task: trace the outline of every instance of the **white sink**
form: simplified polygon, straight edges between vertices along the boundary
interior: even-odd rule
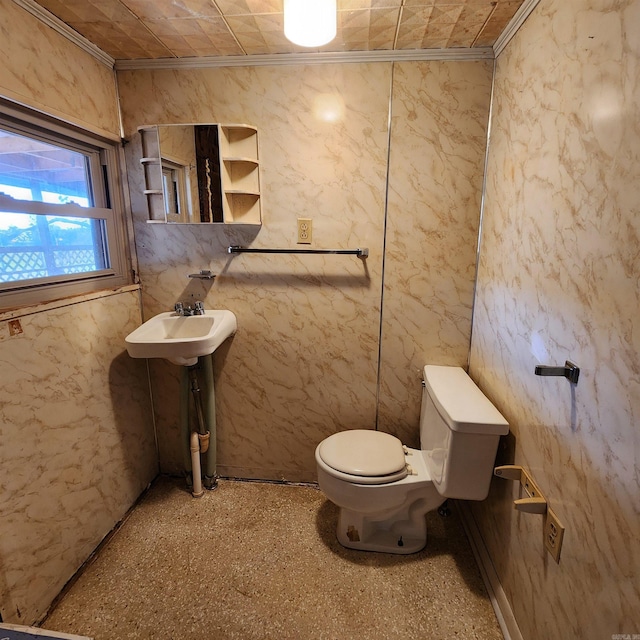
[[[161,313],[147,321],[125,338],[128,354],[135,358],[164,358],[177,365],[190,366],[196,364],[198,357],[213,353],[225,339],[234,334],[237,328],[236,314],[228,310],[206,310],[203,315],[182,316],[172,312]]]

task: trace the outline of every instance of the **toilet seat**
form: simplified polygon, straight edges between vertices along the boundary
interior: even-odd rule
[[[327,473],[339,479],[358,484],[384,484],[401,480],[408,475],[403,445],[399,439],[389,434],[371,430],[349,430],[334,434],[321,442],[316,449],[316,460]]]

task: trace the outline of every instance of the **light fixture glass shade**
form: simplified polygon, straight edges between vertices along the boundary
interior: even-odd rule
[[[284,32],[286,37],[295,44],[307,47],[316,47],[326,44],[336,37],[336,0],[284,0]]]

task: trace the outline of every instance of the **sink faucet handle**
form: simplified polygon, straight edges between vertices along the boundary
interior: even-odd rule
[[[174,310],[177,315],[184,315],[184,307],[182,302],[176,302],[174,306]]]
[[[203,302],[201,301],[196,301],[194,307],[194,314],[197,315],[204,315],[205,311]]]

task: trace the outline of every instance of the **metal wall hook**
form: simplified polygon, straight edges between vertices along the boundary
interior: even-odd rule
[[[200,272],[199,273],[189,274],[188,276],[189,278],[200,279],[205,279],[209,280],[213,279],[217,276],[214,274],[209,270],[200,270]]]
[[[502,465],[494,468],[494,475],[505,479],[517,481],[521,484],[525,497],[514,500],[514,506],[516,510],[527,513],[538,514],[545,514],[547,511],[547,501],[527,471],[519,465]]]
[[[535,368],[535,375],[544,376],[552,376],[565,377],[570,380],[573,384],[577,384],[579,377],[580,371],[579,367],[570,361],[566,361],[564,367],[544,365],[537,365]]]

